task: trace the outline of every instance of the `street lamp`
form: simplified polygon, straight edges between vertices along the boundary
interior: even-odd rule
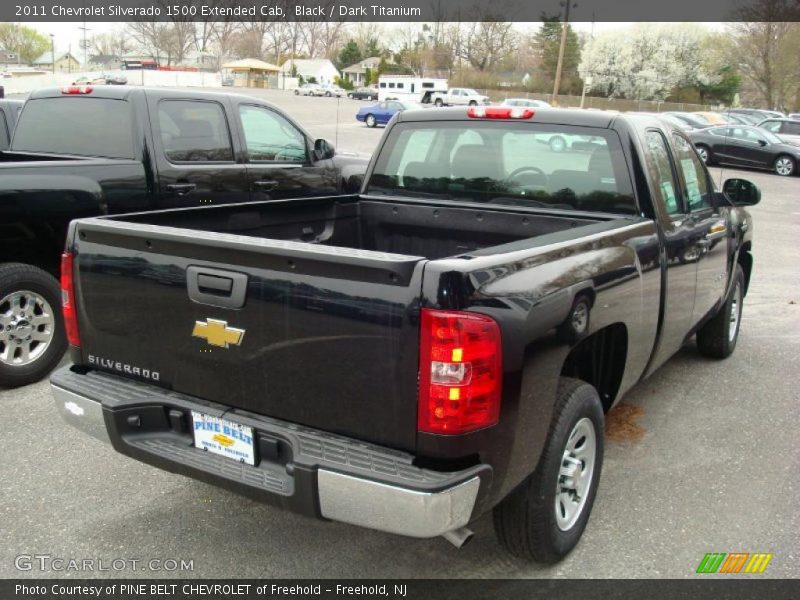
[[[55,74],[55,62],[54,41],[54,34],[50,33],[51,43],[51,55],[52,69],[52,73]]]
[[[563,22],[557,66],[554,83],[552,102],[555,106],[557,103],[557,98],[559,91],[564,56],[566,44],[570,10],[571,7],[578,7],[577,3],[572,4],[571,0],[565,0],[559,3],[561,6],[565,6],[565,13]]]

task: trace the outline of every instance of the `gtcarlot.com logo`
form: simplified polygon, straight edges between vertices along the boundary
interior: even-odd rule
[[[764,572],[773,557],[773,553],[707,553],[702,560],[697,568],[696,573],[703,574],[711,574],[715,573],[728,574],[759,574]]]
[[[21,554],[16,557],[14,563],[18,571],[89,572],[153,571],[152,572],[194,571],[193,560],[166,558],[141,559],[137,558],[90,558],[60,557],[47,554]]]

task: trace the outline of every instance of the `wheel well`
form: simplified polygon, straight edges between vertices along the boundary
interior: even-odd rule
[[[619,390],[627,358],[628,333],[625,325],[621,323],[615,323],[604,328],[584,339],[572,349],[566,359],[562,368],[561,375],[580,379],[594,386],[597,390],[603,404],[604,411],[609,411]]]
[[[753,264],[753,258],[751,252],[751,242],[746,242],[741,249],[738,256],[738,263],[742,268],[744,273],[745,283],[744,295],[746,295],[749,286]]]

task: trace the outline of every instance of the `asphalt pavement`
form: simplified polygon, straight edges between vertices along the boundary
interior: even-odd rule
[[[724,170],[723,178],[738,176],[753,180],[763,189],[762,203],[753,209],[755,267],[735,355],[720,362],[701,357],[692,341],[650,378],[636,386],[609,416],[605,465],[593,513],[581,543],[557,566],[530,565],[507,556],[494,538],[490,517],[474,523],[475,539],[459,551],[443,539],[415,540],[341,524],[316,521],[259,504],[220,489],[135,462],[64,424],[56,413],[47,381],[0,393],[2,424],[0,471],[0,577],[158,576],[227,577],[351,577],[355,578],[518,577],[550,578],[561,577],[691,577],[706,552],[769,552],[775,554],[763,577],[800,577],[800,501],[798,424],[800,420],[800,177],[782,178],[766,172]],[[360,102],[343,99],[294,97],[282,92],[255,92],[284,106],[316,136],[329,138],[339,149],[371,152],[382,134],[353,120]],[[39,570],[37,561],[24,571],[27,555],[99,560],[108,568],[116,558],[128,561],[125,569],[83,573]],[[192,560],[193,571],[152,571],[131,568],[131,560]]]

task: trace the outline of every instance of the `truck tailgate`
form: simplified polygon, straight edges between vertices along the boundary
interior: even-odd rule
[[[415,449],[418,352],[418,308],[425,258],[97,219],[78,221],[75,233],[75,276],[82,363],[233,407],[401,449]]]

